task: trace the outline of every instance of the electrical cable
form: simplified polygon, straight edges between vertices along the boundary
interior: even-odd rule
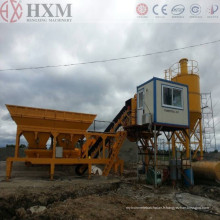
[[[155,52],[139,55],[130,56],[117,58],[113,58],[109,59],[92,61],[75,63],[70,64],[56,65],[50,65],[34,67],[15,68],[4,69],[0,69],[0,72],[5,71],[17,71],[35,69],[40,69],[53,68],[64,67],[73,66],[90,64],[101,63],[116,61],[120,60],[124,60],[129,59],[142,57],[156,55],[156,54],[160,54],[172,52],[180,50],[202,46],[211,44],[218,43],[220,42],[220,40],[216,40],[214,41],[203,43],[192,45],[180,48],[171,49],[162,51]]]

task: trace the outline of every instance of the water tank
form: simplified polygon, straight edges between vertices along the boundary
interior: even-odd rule
[[[200,161],[198,162],[194,162],[193,161],[192,166],[195,176],[195,178],[202,179],[204,179],[220,181],[220,162],[218,161]]]

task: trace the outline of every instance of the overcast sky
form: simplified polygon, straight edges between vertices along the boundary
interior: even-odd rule
[[[102,63],[39,70],[7,71],[0,72],[0,146],[4,146],[6,143],[10,144],[15,142],[16,125],[11,119],[4,104],[9,104],[44,108],[97,114],[97,119],[104,120],[111,120],[123,106],[125,101],[133,96],[136,91],[136,86],[148,80],[154,76],[164,78],[164,70],[168,68],[174,63],[185,57],[191,60],[197,60],[199,64],[201,84],[201,92],[212,92],[215,120],[220,122],[220,104],[219,99],[220,89],[219,85],[220,79],[220,64],[219,60],[220,50],[220,43],[213,44],[159,55]],[[116,23],[99,23],[95,23],[47,24],[0,24],[0,69],[63,64],[123,57],[172,49],[220,39],[220,24],[152,24],[124,22]],[[220,123],[216,128],[217,140],[220,144]]]

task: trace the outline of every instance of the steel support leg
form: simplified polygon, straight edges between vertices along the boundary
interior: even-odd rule
[[[9,160],[7,160],[6,165],[6,179],[8,182],[11,177],[11,173],[12,169],[13,161]]]
[[[90,162],[88,165],[88,172],[89,174],[88,179],[92,179],[91,178],[92,164]]]
[[[51,163],[50,166],[50,179],[53,180],[54,176],[55,164]]]

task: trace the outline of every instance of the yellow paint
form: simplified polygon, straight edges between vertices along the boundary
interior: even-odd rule
[[[119,164],[121,173],[123,170],[123,163],[118,158],[118,152],[126,136],[126,132],[122,131],[115,133],[88,132],[87,130],[97,115],[69,112],[63,112],[59,111],[35,108],[7,105],[7,107],[12,117],[17,124],[17,128],[15,152],[15,157],[7,159],[6,177],[9,179],[11,175],[12,166],[13,162],[24,162],[32,164],[46,164],[50,165],[50,178],[53,179],[55,167],[56,164],[86,164],[89,168],[89,177],[91,174],[91,168],[92,164],[103,164],[108,168],[105,168],[105,175],[107,175],[115,163]],[[100,144],[97,149],[103,148],[103,154],[99,154],[99,158],[94,159],[94,155],[89,156],[88,151],[98,138],[104,140]],[[19,146],[21,134],[25,137],[28,142],[28,149],[25,150],[26,156],[25,158],[19,158]],[[56,158],[56,147],[58,146],[63,148],[63,157],[59,158]],[[125,112],[115,125],[116,128],[119,123],[123,123],[125,118],[129,115]],[[50,136],[52,141],[50,147],[46,149],[46,144]],[[85,141],[81,148],[76,148],[76,142],[80,142]],[[111,146],[105,146],[107,138],[111,140]],[[112,154],[111,158],[108,158],[110,150]],[[109,151],[105,156],[105,150],[109,150]]]
[[[188,85],[189,95],[189,101],[190,121],[190,136],[195,135],[197,135],[198,147],[197,149],[200,149],[201,155],[201,159],[203,156],[202,138],[201,119],[202,115],[201,114],[201,106],[200,85],[200,79],[199,75],[194,73],[193,71],[193,67],[192,66],[190,72],[188,72],[188,59],[184,58],[179,61],[180,68],[179,66],[180,70],[177,75],[171,78],[172,81]],[[185,148],[186,152],[186,158],[189,158],[190,154],[189,143],[189,138],[184,134],[180,131],[175,133],[183,134],[184,137],[185,135],[185,140],[183,144]],[[196,133],[196,128],[200,129],[199,137]],[[175,145],[175,141],[173,141],[172,144]],[[189,134],[188,130],[187,133]]]
[[[136,125],[136,120],[137,116],[136,118],[137,106],[137,94],[135,94],[134,98],[131,99],[131,125]]]
[[[186,58],[184,58],[179,61],[181,69],[181,75],[187,75],[188,73],[188,64],[187,66],[188,62],[188,59]]]
[[[185,61],[180,60],[181,71],[184,71],[182,72],[171,79],[172,81],[188,85],[189,93],[189,107],[190,113],[201,113],[201,107],[200,88],[200,79],[199,75],[191,73],[189,75],[186,65],[186,59],[182,59]],[[198,118],[197,114],[195,117],[198,119]],[[192,118],[193,120],[194,115],[193,114]]]
[[[192,165],[193,170],[195,174],[195,177],[208,179],[213,180],[215,180],[220,181],[220,162],[218,161],[215,162],[211,161],[202,161],[198,162],[193,162]]]
[[[86,131],[89,127],[97,115],[92,114],[77,113],[73,112],[61,111],[46,109],[35,108],[20,106],[10,105],[6,105],[10,113],[12,118],[16,123],[19,126],[28,126],[39,127],[58,128],[63,129],[61,128],[70,129],[82,130]]]

